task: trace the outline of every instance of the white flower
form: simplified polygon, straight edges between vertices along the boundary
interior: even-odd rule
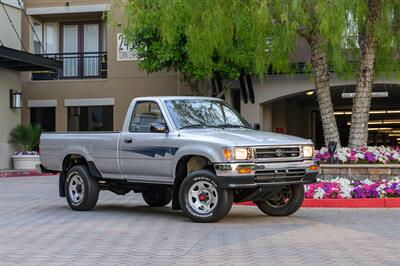
[[[386,187],[385,184],[382,184],[376,188],[377,192],[378,192],[380,197],[382,198],[385,197],[386,193],[385,188]]]
[[[314,193],[313,198],[316,199],[323,199],[325,192],[322,188],[318,188],[314,190]]]
[[[340,195],[341,197],[346,199],[351,198],[351,194],[352,188],[351,186],[344,186],[346,187],[341,187]]]
[[[368,179],[364,179],[366,180],[362,180],[361,183],[368,185],[372,185],[374,182]]]

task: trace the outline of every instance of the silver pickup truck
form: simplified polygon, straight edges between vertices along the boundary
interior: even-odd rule
[[[96,205],[100,190],[108,190],[120,195],[133,191],[141,194],[148,205],[158,207],[167,205],[171,201],[173,210],[181,209],[189,218],[197,222],[215,222],[225,217],[229,212],[233,202],[253,201],[264,214],[275,216],[290,215],[299,209],[304,199],[304,184],[315,182],[320,167],[313,161],[314,150],[312,141],[297,137],[267,132],[262,132],[252,128],[238,113],[222,100],[202,97],[144,97],[134,99],[129,108],[121,132],[109,133],[42,133],[40,147],[41,167],[43,171],[59,172],[59,195],[66,198],[71,208],[80,211],[90,210]]]

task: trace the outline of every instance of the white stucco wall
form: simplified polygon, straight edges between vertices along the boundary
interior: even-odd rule
[[[6,169],[11,168],[11,162],[10,157],[14,151],[14,147],[8,143],[9,138],[9,134],[10,130],[20,123],[21,119],[21,113],[19,109],[10,109],[9,98],[10,93],[9,90],[11,89],[20,91],[21,89],[20,73],[16,71],[13,71],[0,68],[0,169]]]
[[[9,137],[9,133],[15,126],[21,122],[21,112],[17,109],[10,109],[9,99],[10,95],[10,89],[14,90],[21,91],[21,87],[20,72],[16,71],[0,68],[0,169],[8,169],[12,167],[11,162],[11,155],[15,150],[13,146],[8,143]],[[0,8],[0,38],[4,46],[19,50],[21,49],[21,45],[17,35],[14,31],[4,10],[1,6]],[[21,11],[18,7],[19,7],[17,0],[3,0],[6,9],[19,35],[21,36]]]
[[[0,6],[0,38],[4,45],[10,48],[21,50],[21,44],[16,33],[15,32],[3,8]],[[6,0],[8,1],[3,0],[4,5],[17,31],[19,36],[21,36],[21,11],[18,7],[18,0]]]

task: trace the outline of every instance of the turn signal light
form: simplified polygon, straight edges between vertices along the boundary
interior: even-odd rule
[[[317,171],[318,170],[318,166],[316,165],[312,165],[311,167],[310,165],[310,170],[313,171]]]
[[[250,174],[252,172],[252,168],[250,167],[238,167],[237,170],[238,173],[241,174]]]
[[[233,155],[231,149],[227,148],[223,150],[224,154],[224,155],[227,161],[233,160],[232,159]]]

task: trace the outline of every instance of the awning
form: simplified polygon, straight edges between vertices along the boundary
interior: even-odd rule
[[[19,71],[29,71],[52,70],[60,70],[63,66],[62,62],[37,55],[17,50],[2,46],[0,46],[0,67],[14,70]]]

